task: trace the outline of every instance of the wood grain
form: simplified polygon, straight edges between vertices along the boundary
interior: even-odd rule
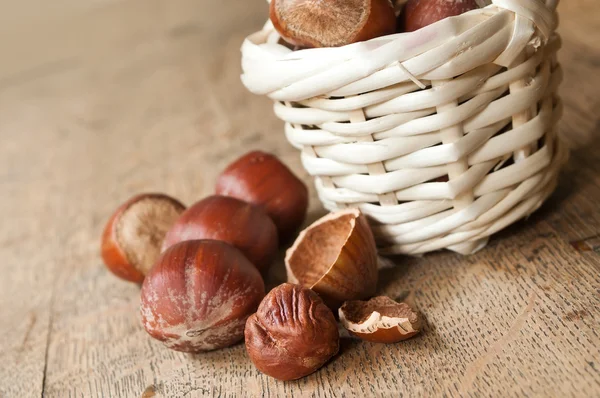
[[[565,0],[560,7],[564,46],[560,56],[566,74],[562,89],[565,111],[560,133],[579,148],[574,151],[556,194],[539,212],[496,236],[485,250],[469,258],[442,251],[422,258],[395,258],[395,267],[382,271],[379,292],[410,301],[422,311],[427,321],[422,336],[389,347],[343,338],[341,353],[319,372],[297,382],[281,383],[259,373],[250,363],[242,345],[201,355],[187,355],[170,351],[148,337],[138,321],[139,288],[115,278],[104,269],[99,256],[99,235],[109,214],[121,201],[141,191],[164,191],[190,203],[211,192],[217,173],[231,160],[246,151],[258,148],[276,153],[308,182],[296,151],[288,145],[268,100],[247,93],[239,81],[239,47],[245,35],[261,27],[268,9],[262,0],[252,0],[241,7],[235,1],[86,0],[53,2],[54,7],[30,0],[16,4],[14,12],[0,15],[5,31],[14,33],[0,38],[3,61],[0,66],[0,327],[0,397],[139,396],[347,396],[600,396],[600,163],[599,126],[600,6],[596,0]],[[285,275],[281,256],[269,275],[270,286],[280,282]],[[312,191],[310,222],[324,213]]]

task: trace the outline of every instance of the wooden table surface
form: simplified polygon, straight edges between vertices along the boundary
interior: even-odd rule
[[[444,251],[421,258],[397,258],[395,267],[382,272],[379,292],[411,301],[427,318],[422,336],[391,347],[344,339],[340,354],[320,371],[297,382],[281,383],[259,373],[249,361],[243,345],[195,356],[170,351],[149,337],[141,327],[138,314],[139,288],[115,278],[103,267],[99,254],[99,236],[105,220],[119,203],[139,191],[162,191],[180,198],[188,204],[212,192],[216,175],[230,160],[255,147],[274,152],[309,182],[300,164],[298,153],[287,143],[269,100],[249,94],[240,83],[240,46],[244,36],[260,28],[268,13],[264,0],[235,1],[183,0],[64,0],[49,2],[30,0],[13,3],[11,12],[1,12],[0,113],[0,397],[151,396],[427,396],[450,395],[491,396],[600,396],[600,146],[595,138],[600,132],[600,4],[595,0],[567,0],[560,7],[564,46],[560,56],[566,76],[561,90],[566,109],[559,131],[577,146],[552,199],[537,213],[496,236],[486,250],[468,258]],[[312,190],[309,222],[324,213]],[[270,284],[284,279],[281,257],[270,273]]]

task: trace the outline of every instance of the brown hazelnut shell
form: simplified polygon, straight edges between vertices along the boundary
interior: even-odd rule
[[[271,0],[270,7],[270,18],[275,28],[286,41],[294,45],[307,48],[314,47],[337,47],[395,33],[396,19],[394,7],[390,0],[323,0],[319,1],[305,0]]]
[[[278,234],[276,226],[263,209],[235,198],[215,195],[206,198],[196,203],[183,212],[166,234],[163,243],[163,250],[180,241],[200,239],[211,239],[224,241],[236,247],[262,272],[266,271],[272,262],[278,250]]]
[[[404,31],[409,32],[415,31],[446,18],[459,15],[472,10],[479,8],[476,0],[408,0],[401,15],[403,22]]]
[[[212,240],[195,240],[181,242],[172,246],[163,253],[144,281],[142,287],[140,308],[143,326],[150,335],[172,349],[185,352],[199,352],[217,349],[233,345],[242,339],[247,318],[254,313],[265,293],[263,280],[259,272],[238,249],[224,242]]]
[[[375,293],[378,276],[377,250],[372,232],[364,215],[357,209],[346,209],[326,215],[301,232],[292,247],[287,251],[285,260],[288,282],[297,283],[309,288],[318,293],[331,308],[336,309],[346,300],[355,300],[371,297]]]
[[[218,178],[215,192],[220,195],[230,196],[263,208],[272,219],[277,227],[281,243],[286,241],[298,230],[305,218],[308,206],[308,190],[305,184],[299,179],[275,156],[261,151],[252,151],[232,162]]]
[[[119,207],[113,214],[104,228],[101,241],[101,255],[106,266],[112,273],[121,278],[132,282],[141,283],[149,270],[159,255],[163,237],[168,229],[178,216],[185,210],[185,206],[177,200],[167,195],[156,193],[145,193],[133,197]]]
[[[336,321],[332,312],[314,292],[299,285],[285,283],[271,290],[261,303],[256,313],[247,319],[245,331],[245,342],[248,354],[253,363],[261,372],[280,380],[293,380],[309,375],[321,367],[339,351],[339,334]]]
[[[399,303],[385,296],[373,297],[368,301],[351,301],[345,302],[339,310],[339,315],[340,323],[352,334],[364,340],[377,343],[395,343],[409,338],[419,333],[421,325],[421,320],[419,314],[415,311],[406,303]]]

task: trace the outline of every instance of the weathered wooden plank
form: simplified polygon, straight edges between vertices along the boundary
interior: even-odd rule
[[[281,383],[260,374],[248,361],[243,345],[198,356],[171,352],[145,335],[138,318],[139,288],[116,279],[103,268],[98,253],[98,239],[105,219],[118,203],[134,193],[150,190],[170,193],[189,203],[211,192],[216,175],[231,159],[248,150],[259,148],[277,153],[307,181],[296,151],[287,144],[268,100],[248,94],[239,82],[239,47],[244,35],[260,27],[267,13],[263,0],[253,0],[242,7],[231,0],[218,2],[135,0],[78,3],[66,0],[59,4],[66,12],[40,9],[38,17],[48,36],[25,35],[23,43],[41,48],[19,59],[16,46],[0,40],[0,48],[11,57],[0,69],[0,217],[5,221],[0,228],[0,333],[0,396],[274,396],[395,396],[399,395],[542,396],[600,396],[600,256],[600,179],[600,148],[597,143],[600,98],[595,89],[598,69],[597,26],[600,6],[589,0],[575,0],[561,4],[562,19],[565,116],[559,130],[573,143],[588,143],[574,153],[556,194],[538,213],[494,237],[486,250],[467,258],[450,253],[437,253],[421,258],[397,258],[395,268],[383,270],[379,292],[410,301],[426,315],[426,328],[421,336],[398,345],[382,346],[343,338],[341,353],[321,371],[297,382]],[[270,286],[284,280],[282,257],[268,275]],[[309,219],[315,219],[323,212],[313,192]],[[3,14],[0,20],[16,33],[26,29]]]

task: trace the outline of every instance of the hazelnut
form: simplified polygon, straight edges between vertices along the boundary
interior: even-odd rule
[[[206,351],[226,347],[236,343],[242,339],[246,320],[256,309],[264,295],[264,285],[261,275],[239,250],[224,242],[212,240],[195,240],[182,242],[172,246],[163,253],[143,282],[141,294],[141,314],[143,326],[152,337],[163,342],[166,346],[177,351],[192,352]]]
[[[281,161],[271,154],[259,151],[254,151],[246,154],[230,164],[224,172],[218,178],[216,189],[216,194],[234,197],[252,204],[262,207],[273,220],[279,231],[280,242],[289,239],[301,225],[305,218],[308,205],[308,191],[306,185],[291,172]]]
[[[256,313],[248,318],[245,329],[245,342],[250,359],[261,372],[280,380],[293,380],[309,375],[321,367],[339,351],[339,335],[336,321],[332,312],[314,292],[301,286],[285,283],[271,290],[261,303]]]
[[[288,282],[300,284],[317,292],[331,308],[336,309],[346,300],[364,299],[370,297],[375,293],[378,275],[377,258],[377,252],[373,235],[365,217],[356,209],[347,209],[326,215],[301,232],[294,244],[286,253],[285,261],[288,278]]]
[[[185,206],[175,199],[163,194],[148,193],[135,196],[119,207],[111,217],[106,225],[102,236],[101,249],[101,255],[108,269],[120,278],[134,282],[141,283],[159,255],[162,241],[166,232],[181,213],[185,210]]]
[[[394,33],[396,24],[395,11],[390,0],[323,0],[319,1],[307,0],[271,0],[270,7],[270,18],[275,28],[285,40],[291,44],[302,47],[337,47]]]
[[[265,271],[274,259],[278,249],[278,238],[276,226],[268,215],[260,208],[232,197],[218,196],[210,196],[189,207],[175,222],[165,236],[163,244],[163,250],[181,241],[199,239],[211,239],[224,241],[236,247],[261,271]]]
[[[419,333],[421,321],[418,313],[413,310],[407,303],[398,303],[390,298],[385,296],[379,296],[366,301],[351,301],[345,302],[339,310],[339,315],[340,323],[352,334],[364,340],[377,343],[395,343],[409,338]]]
[[[404,22],[404,30],[407,32],[412,32],[451,16],[456,16],[469,11],[479,8],[478,0],[408,0],[402,13]]]

